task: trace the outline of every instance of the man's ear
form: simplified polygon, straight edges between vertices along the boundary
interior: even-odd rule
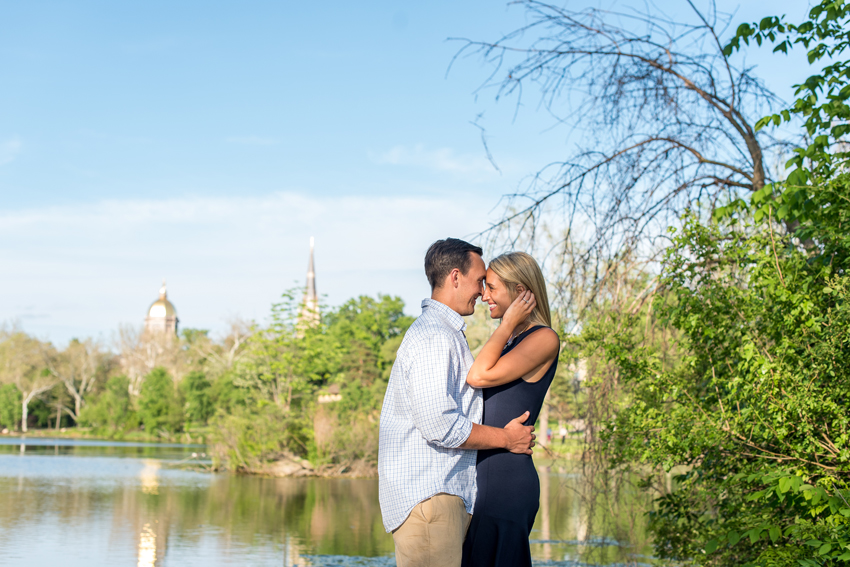
[[[457,288],[459,285],[459,280],[460,270],[456,268],[450,272],[450,280],[453,287]]]

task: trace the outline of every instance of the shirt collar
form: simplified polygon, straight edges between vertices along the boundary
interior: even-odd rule
[[[423,314],[428,308],[432,309],[438,314],[454,329],[461,332],[464,332],[467,326],[465,321],[461,315],[446,305],[438,301],[428,298],[422,300],[421,306],[423,310]]]

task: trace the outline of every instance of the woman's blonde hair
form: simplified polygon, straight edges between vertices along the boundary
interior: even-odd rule
[[[528,319],[529,323],[551,327],[551,317],[546,284],[541,269],[532,256],[523,252],[511,252],[499,256],[491,261],[488,267],[497,275],[506,286],[512,302],[518,296],[517,285],[521,285],[533,293],[536,300],[536,305]]]

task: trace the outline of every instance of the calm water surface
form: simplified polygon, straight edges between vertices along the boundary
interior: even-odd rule
[[[382,528],[376,479],[273,479],[189,471],[180,466],[205,462],[204,446],[13,438],[0,438],[0,565],[19,566],[205,566],[370,566],[394,566],[392,538]],[[588,533],[574,492],[579,476],[541,468],[541,508],[532,534],[535,565],[568,566],[587,565],[591,556],[596,564],[633,564],[643,562],[641,549]]]

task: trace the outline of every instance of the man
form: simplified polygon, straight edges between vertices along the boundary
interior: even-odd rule
[[[393,366],[380,418],[379,468],[379,496],[385,530],[393,533],[398,567],[448,567],[460,565],[464,540],[477,494],[475,469],[477,449],[504,448],[516,453],[531,454],[534,443],[533,427],[524,425],[528,412],[512,421],[503,429],[480,425],[483,406],[482,393],[466,384],[466,377],[473,360],[464,332],[466,326],[462,316],[473,314],[476,301],[482,294],[486,271],[481,248],[457,239],[449,238],[433,243],[425,256],[425,269],[432,291],[431,298],[422,301],[423,312],[406,333]]]

